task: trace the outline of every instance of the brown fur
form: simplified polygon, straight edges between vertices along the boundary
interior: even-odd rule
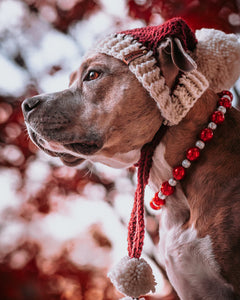
[[[187,228],[194,224],[200,238],[210,234],[213,242],[214,255],[221,268],[222,276],[233,285],[236,292],[240,293],[240,221],[240,126],[240,112],[233,108],[227,113],[225,123],[218,126],[212,140],[202,152],[198,161],[194,163],[188,171],[186,177],[182,182],[182,187],[188,200],[190,208],[190,213],[185,212],[188,217],[184,227]],[[166,146],[166,153],[165,157],[170,166],[175,166],[181,162],[184,158],[185,151],[195,143],[197,136],[202,128],[206,126],[210,115],[216,107],[218,96],[209,89],[195,105],[185,118],[179,125],[171,127],[164,138],[163,142]]]

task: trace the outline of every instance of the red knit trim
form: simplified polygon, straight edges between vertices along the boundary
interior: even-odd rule
[[[152,159],[154,152],[156,148],[166,131],[167,126],[162,125],[156,134],[151,142],[144,145],[141,151],[141,156],[139,162],[135,165],[139,167],[138,168],[137,178],[138,182],[137,187],[135,194],[134,202],[128,227],[128,254],[130,258],[139,258],[141,255],[143,246],[145,230],[144,217],[144,194],[145,186],[147,185],[152,164]]]
[[[122,34],[130,35],[139,42],[143,44],[148,50],[152,50],[155,54],[161,41],[162,41],[167,37],[176,37],[180,39],[182,43],[184,50],[188,50],[192,51],[196,48],[197,41],[194,33],[187,24],[182,18],[174,18],[169,20],[163,24],[158,26],[149,26],[141,28],[137,28],[132,30],[128,30],[120,32]]]

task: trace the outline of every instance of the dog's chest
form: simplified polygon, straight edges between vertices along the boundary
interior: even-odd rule
[[[159,232],[160,236],[159,249],[159,255],[160,261],[165,268],[169,279],[174,288],[182,300],[219,299],[223,300],[230,299],[236,299],[231,296],[233,292],[232,286],[228,285],[223,279],[220,274],[220,269],[215,259],[212,247],[212,242],[209,234],[202,238],[199,238],[196,230],[193,224],[190,228],[184,229],[178,219],[174,225],[174,216],[170,210],[169,212],[169,207],[164,207],[160,217],[160,228]]]
[[[232,293],[232,288],[225,283],[220,275],[220,269],[215,259],[212,247],[212,242],[209,234],[202,238],[198,238],[198,233],[193,223],[187,227],[182,226],[190,219],[190,208],[187,200],[180,186],[177,186],[174,194],[168,198],[160,214],[159,235],[160,233],[159,252],[159,260],[165,268],[171,283],[177,292],[181,299],[187,300],[210,299],[232,299],[228,297]],[[157,149],[156,154],[150,176],[150,183],[153,189],[157,191],[162,182],[170,178],[171,174],[171,169],[164,158],[165,149],[164,145],[160,144]]]

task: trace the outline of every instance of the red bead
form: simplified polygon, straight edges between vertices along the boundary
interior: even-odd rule
[[[155,210],[159,210],[165,203],[165,200],[159,198],[158,195],[158,191],[153,198],[150,203],[150,207]]]
[[[168,196],[172,195],[174,192],[174,187],[169,184],[168,181],[166,181],[162,183],[161,190],[162,194]]]
[[[165,200],[164,199],[160,199],[159,196],[156,200],[154,197],[154,202],[156,205],[160,205],[161,206],[165,205]]]
[[[179,180],[183,179],[185,175],[185,168],[181,166],[178,166],[174,168],[173,171],[173,175],[174,179]]]
[[[215,111],[211,116],[211,121],[217,124],[219,124],[223,123],[225,119],[224,114],[220,111]]]
[[[201,132],[200,135],[200,139],[205,142],[206,142],[212,139],[213,137],[213,133],[212,129],[208,128],[204,128]]]
[[[150,206],[152,209],[157,210],[161,209],[161,208],[160,204],[159,206],[155,204],[153,200],[152,201],[151,199]]]
[[[218,105],[221,106],[223,106],[227,109],[231,108],[232,104],[230,100],[224,97],[223,97],[218,101]]]
[[[187,159],[191,161],[194,161],[199,158],[200,154],[200,152],[199,148],[195,147],[191,147],[193,148],[188,149],[186,155]]]
[[[224,97],[222,96],[227,95],[231,98],[231,102],[233,100],[233,96],[231,92],[227,90],[225,90],[223,91],[219,93],[218,92],[219,97]]]
[[[156,192],[152,200],[153,201],[155,202],[156,201],[159,199],[158,194],[158,192]]]

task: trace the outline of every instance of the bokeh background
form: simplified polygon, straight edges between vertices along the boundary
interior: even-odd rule
[[[228,33],[240,34],[240,0],[234,0],[115,0],[0,0],[0,7],[0,299],[5,300],[116,300],[122,297],[108,280],[107,273],[113,264],[126,254],[127,244],[127,225],[131,209],[136,182],[135,169],[117,170],[98,164],[85,163],[77,168],[66,167],[56,158],[51,158],[36,148],[27,137],[20,106],[24,98],[40,93],[61,90],[67,87],[70,73],[80,64],[82,55],[95,41],[108,33],[148,25],[157,25],[174,16],[182,16],[193,29],[205,27],[220,29]],[[156,295],[145,299],[164,299],[173,300],[177,298],[158,262],[157,248],[158,236],[158,225],[153,212],[146,210],[146,224],[147,230],[143,255],[151,264],[158,282]],[[239,99],[239,82],[233,89],[236,98]],[[152,193],[148,188],[145,195],[147,199],[151,197]]]

